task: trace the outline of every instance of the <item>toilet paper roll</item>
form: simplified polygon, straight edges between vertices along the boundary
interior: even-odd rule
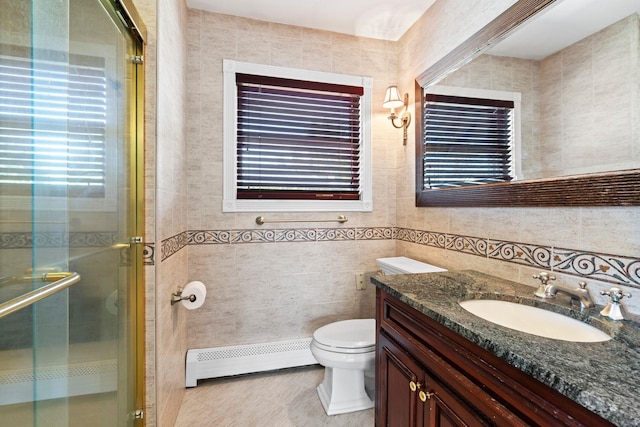
[[[182,292],[182,297],[187,297],[191,295],[195,295],[195,300],[191,301],[187,299],[181,301],[182,305],[189,310],[193,310],[201,307],[204,303],[206,296],[206,287],[202,282],[198,281],[192,281],[187,284],[184,288]]]

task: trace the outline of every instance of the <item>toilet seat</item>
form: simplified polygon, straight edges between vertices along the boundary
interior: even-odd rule
[[[340,353],[348,353],[350,354],[371,352],[375,350],[375,319],[353,319],[349,320],[335,322],[324,326],[316,330],[313,335],[313,344],[317,347],[326,351]]]

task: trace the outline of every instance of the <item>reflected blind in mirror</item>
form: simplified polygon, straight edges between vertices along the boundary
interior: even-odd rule
[[[477,184],[509,181],[513,178],[512,155],[512,114],[514,106],[513,101],[509,101],[431,94],[425,94],[423,117],[424,134],[423,147],[423,189],[433,189],[464,186]]]

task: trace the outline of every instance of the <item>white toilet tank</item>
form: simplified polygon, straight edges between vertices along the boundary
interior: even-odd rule
[[[405,257],[390,257],[388,258],[378,258],[376,261],[384,275],[405,274],[439,272],[448,271],[442,268]]]

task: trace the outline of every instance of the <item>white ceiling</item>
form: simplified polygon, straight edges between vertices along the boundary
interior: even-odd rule
[[[320,1],[306,0],[187,0],[187,5],[191,8],[260,20],[306,27],[365,37],[395,41],[399,39],[420,16],[433,4],[436,0],[324,0]]]
[[[538,60],[542,59],[634,13],[640,12],[640,0],[563,0],[557,2],[539,15],[518,28],[505,39],[490,49],[490,54]]]
[[[318,29],[365,37],[395,41],[399,39],[420,16],[436,1],[433,0],[323,0],[319,2],[312,0],[187,0],[188,7],[197,9],[266,21]],[[640,9],[640,0],[560,0],[549,11],[554,16],[534,20],[512,35],[491,50],[492,54],[517,56],[532,59],[540,59],[583,38]]]

